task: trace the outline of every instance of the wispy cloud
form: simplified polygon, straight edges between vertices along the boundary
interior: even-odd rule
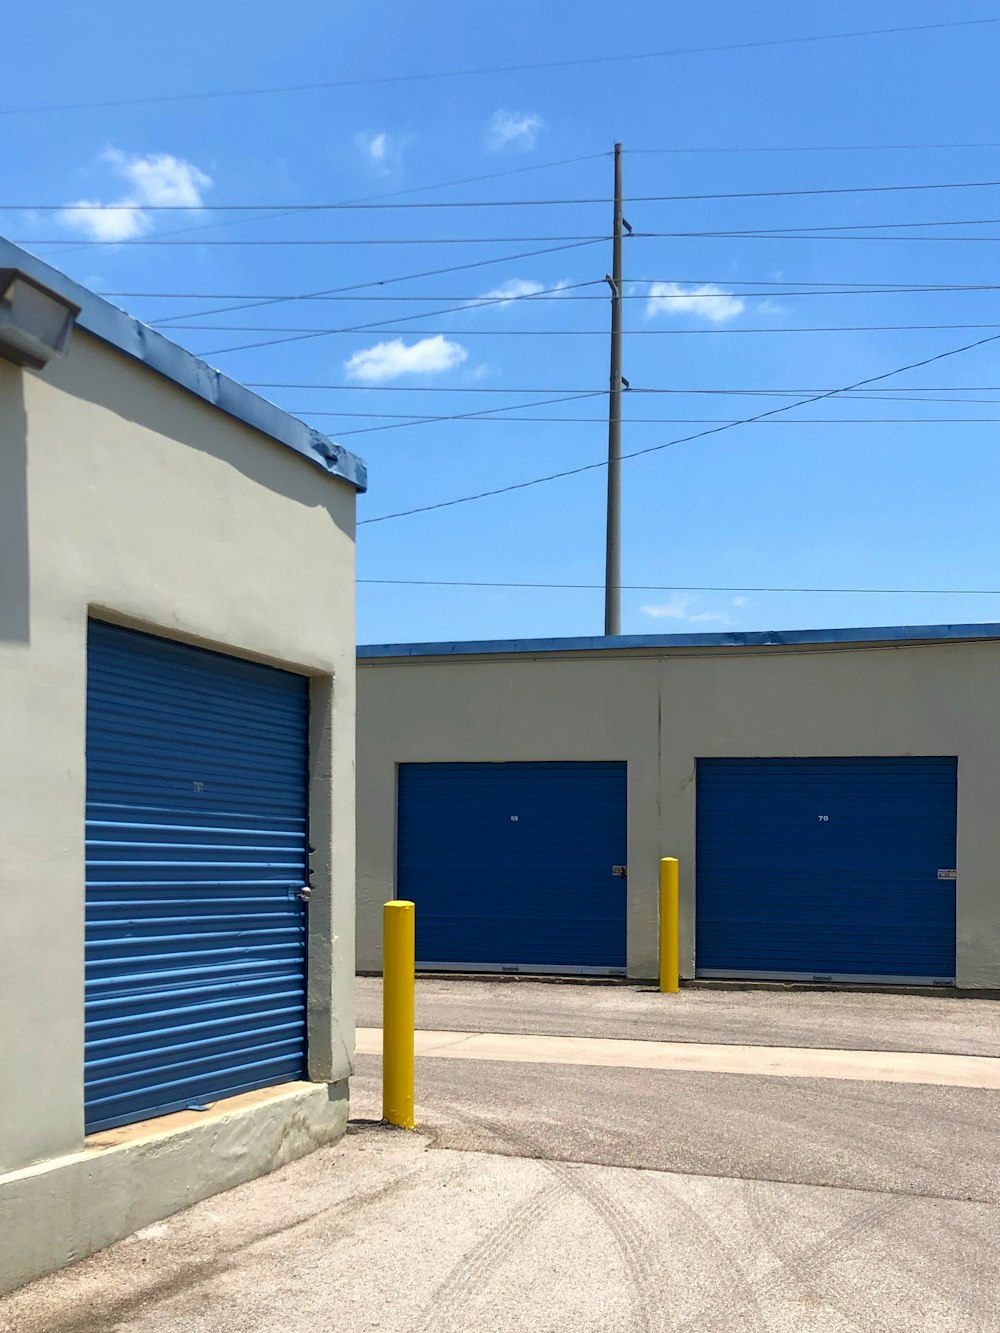
[[[203,192],[212,186],[212,179],[194,164],[170,154],[131,155],[111,147],[99,159],[130,187],[126,193],[110,201],[78,200],[66,206],[57,216],[62,225],[96,240],[117,241],[133,239],[148,233],[154,227],[154,219],[148,207],[169,206],[197,210],[203,205]]]
[[[395,135],[385,131],[371,131],[365,130],[358,133],[355,137],[355,144],[369,167],[380,173],[385,174],[402,166],[404,150],[412,141],[412,135]]]
[[[487,302],[502,305],[507,305],[520,299],[532,297],[543,291],[551,290],[543,282],[516,278],[509,280],[490,290],[468,303],[474,305]],[[559,287],[566,286],[562,282]]]
[[[535,148],[539,132],[543,127],[542,117],[534,113],[516,112],[505,110],[498,110],[491,117],[486,128],[485,140],[486,148],[490,151],[530,151]]]
[[[486,362],[482,362],[470,368],[465,373],[465,378],[469,381],[475,383],[481,382],[494,376],[499,373],[497,368]]]
[[[467,361],[468,352],[461,344],[449,341],[440,335],[434,335],[406,345],[402,339],[379,343],[372,347],[355,353],[343,364],[347,378],[366,383],[384,383],[408,375],[427,375],[449,370]]]
[[[695,314],[714,323],[724,323],[737,317],[744,311],[746,304],[743,298],[728,292],[716,284],[684,285],[674,282],[652,282],[649,287],[645,312],[648,319],[661,315]]]
[[[693,598],[687,594],[677,594],[664,603],[642,605],[639,612],[653,619],[674,620],[692,624],[705,623],[732,624],[732,617],[726,611],[695,611],[691,609]],[[732,606],[744,605],[746,599],[733,599]]]

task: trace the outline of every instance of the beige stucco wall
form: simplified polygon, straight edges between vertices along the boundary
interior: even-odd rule
[[[339,1082],[349,1073],[353,1046],[354,718],[354,489],[78,329],[68,358],[37,375],[0,362],[0,733],[0,1173],[80,1150],[83,1140],[83,988],[86,629],[88,613],[300,671],[312,677],[311,835],[316,850],[309,947],[309,1041],[311,1078]]]
[[[1000,642],[916,645],[684,650],[443,659],[365,660],[359,662],[358,847],[358,966],[367,970],[381,967],[379,906],[394,887],[395,769],[399,762],[615,759],[628,761],[628,973],[639,978],[656,975],[657,858],[674,854],[681,859],[682,975],[694,972],[695,761],[700,757],[903,755],[956,755],[959,762],[957,980],[962,987],[1000,987]]]

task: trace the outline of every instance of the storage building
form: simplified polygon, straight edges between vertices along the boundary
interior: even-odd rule
[[[1000,625],[947,626],[368,646],[359,650],[358,961],[361,970],[380,969],[380,903],[393,894],[416,901],[418,962],[424,969],[656,976],[658,859],[680,858],[681,977],[980,987],[1000,987]]]
[[[344,1132],[353,1041],[354,847],[354,543],[356,498],[366,474],[357,458],[20,249],[0,241],[0,1084],[0,1288],[12,1287],[220,1189],[276,1166]]]

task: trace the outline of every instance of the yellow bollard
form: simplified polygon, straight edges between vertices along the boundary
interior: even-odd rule
[[[414,1128],[414,1039],[415,905],[412,901],[394,900],[385,903],[383,910],[384,953],[383,976],[383,1118],[389,1123],[408,1129]]]
[[[679,930],[678,926],[679,894],[678,880],[680,864],[676,858],[668,857],[660,860],[659,893],[659,989],[661,993],[675,993],[679,991]]]

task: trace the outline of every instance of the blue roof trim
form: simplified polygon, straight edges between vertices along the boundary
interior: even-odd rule
[[[361,645],[357,650],[359,659],[443,657],[606,651],[635,649],[707,648],[781,646],[821,644],[849,644],[1000,639],[1000,623],[825,629],[808,630],[608,636],[370,645]]]
[[[191,353],[7,239],[0,236],[0,267],[18,268],[81,307],[77,323],[82,329],[226,413],[302,455],[329,475],[343,479],[362,492],[367,489],[367,471],[362,459],[234,380],[213,369]]]

